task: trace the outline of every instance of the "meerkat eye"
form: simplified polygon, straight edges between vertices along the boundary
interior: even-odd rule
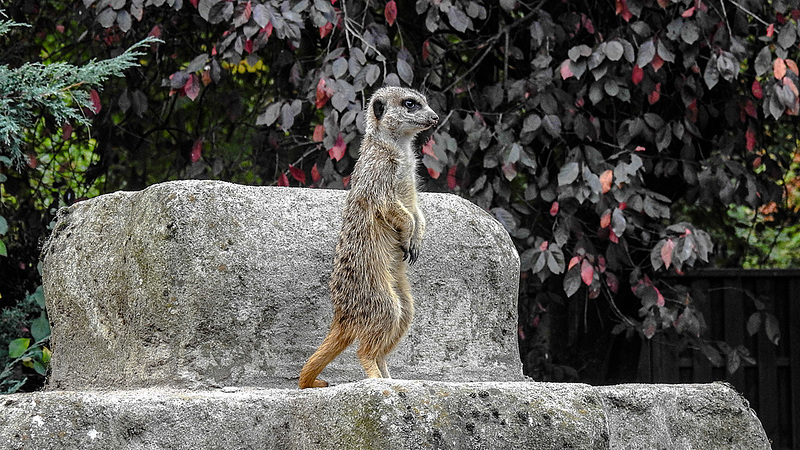
[[[412,99],[404,99],[402,103],[404,107],[410,111],[413,111],[419,109],[420,107],[419,103]]]

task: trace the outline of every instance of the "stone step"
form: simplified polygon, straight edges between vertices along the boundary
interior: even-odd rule
[[[323,389],[230,389],[207,391],[148,389],[121,391],[58,391],[18,394],[0,399],[0,440],[2,448],[39,450],[56,449],[328,449],[455,449],[626,449],[712,449],[770,449],[764,430],[744,399],[725,384],[695,385],[628,385],[593,387],[587,385],[527,382],[445,382],[389,380],[365,380]]]

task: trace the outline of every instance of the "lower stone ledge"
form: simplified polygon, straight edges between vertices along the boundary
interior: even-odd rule
[[[445,449],[667,449],[769,449],[769,444],[761,424],[744,399],[726,384],[684,385],[625,385],[594,387],[588,385],[528,382],[440,382],[409,380],[366,380],[327,388],[307,390],[232,388],[210,391],[147,389],[124,391],[52,391],[10,395],[0,398],[0,447],[14,449],[415,449],[420,448]]]

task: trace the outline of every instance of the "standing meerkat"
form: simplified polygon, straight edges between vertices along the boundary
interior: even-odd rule
[[[425,227],[425,220],[417,204],[417,160],[412,144],[415,136],[438,123],[438,116],[428,105],[424,96],[415,90],[397,87],[383,87],[373,94],[366,109],[365,132],[360,149],[360,155],[351,176],[351,188],[346,198],[342,224],[329,285],[334,314],[328,335],[302,368],[299,380],[299,388],[326,387],[327,382],[316,379],[325,366],[357,339],[360,343],[357,354],[368,378],[391,378],[385,359],[407,332],[412,320],[414,307],[406,272],[407,266],[417,260]]]

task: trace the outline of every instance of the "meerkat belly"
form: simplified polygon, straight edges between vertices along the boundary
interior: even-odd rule
[[[401,307],[395,291],[394,266],[403,258],[395,232],[383,224],[373,222],[369,223],[350,224],[346,221],[343,226],[336,254],[333,272],[330,279],[331,300],[335,308],[342,312],[342,317],[361,322],[368,320],[383,324],[395,322],[401,313]],[[354,239],[356,232],[360,237]]]

